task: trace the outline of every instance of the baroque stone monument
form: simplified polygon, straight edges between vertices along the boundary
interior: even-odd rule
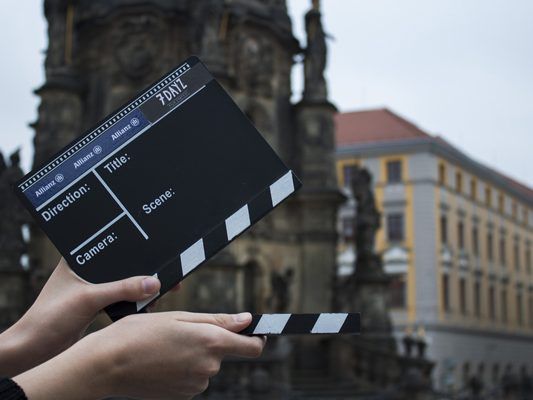
[[[48,23],[49,46],[46,58],[46,83],[36,91],[41,99],[38,119],[35,124],[35,166],[130,97],[191,54],[198,54],[286,163],[293,168],[305,185],[301,193],[283,205],[211,262],[213,268],[206,268],[188,279],[180,296],[167,296],[165,307],[207,310],[202,304],[213,305],[212,299],[224,299],[225,309],[242,309],[246,306],[259,312],[268,310],[273,301],[272,273],[284,275],[289,267],[293,270],[289,310],[314,312],[331,310],[331,285],[335,262],[335,214],[340,198],[336,186],[333,158],[334,144],[333,106],[328,102],[324,73],[326,54],[325,34],[321,23],[319,5],[316,0],[305,18],[309,37],[307,47],[303,49],[293,35],[285,0],[45,0],[44,7]],[[32,227],[30,261],[33,270],[44,277],[60,256],[38,228]],[[305,87],[303,99],[297,104],[291,103],[290,73],[297,54],[305,54]]]

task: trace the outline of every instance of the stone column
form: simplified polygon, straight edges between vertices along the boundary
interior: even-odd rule
[[[74,43],[74,8],[70,3],[64,0],[47,0],[44,4],[44,9],[48,24],[48,32],[49,42],[45,64],[46,74],[46,83],[34,92],[42,99],[38,111],[38,120],[31,125],[35,129],[34,143],[35,149],[33,166],[38,167],[65,145],[75,138],[80,133],[82,110],[81,89],[82,85],[73,67],[72,62]],[[58,252],[40,229],[33,222],[30,226],[31,239],[29,247],[29,254],[34,290],[38,292],[51,270],[57,263],[60,257]]]

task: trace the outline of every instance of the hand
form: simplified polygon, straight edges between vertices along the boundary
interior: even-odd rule
[[[266,341],[260,338],[236,334],[250,324],[252,316],[248,313],[236,315],[219,315],[170,312],[128,316],[112,325],[86,337],[64,353],[42,365],[18,376],[13,379],[25,390],[27,397],[33,400],[58,400],[69,399],[88,400],[116,396],[136,398],[187,400],[207,389],[209,378],[218,372],[223,358],[227,355],[247,357],[259,357]]]
[[[91,284],[84,281],[71,270],[64,259],[61,259],[33,305],[19,321],[0,336],[0,375],[13,376],[43,362],[60,353],[79,340],[99,312],[108,305],[120,301],[137,301],[147,299],[160,290],[160,281],[153,277],[135,277],[119,281],[101,284]]]

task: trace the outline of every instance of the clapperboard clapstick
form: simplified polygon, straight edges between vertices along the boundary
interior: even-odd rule
[[[259,314],[253,315],[252,323],[244,330],[240,332],[241,334],[252,335],[279,335],[302,334],[360,334],[360,313],[328,313],[306,314]]]

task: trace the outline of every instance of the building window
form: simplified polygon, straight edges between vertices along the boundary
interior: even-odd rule
[[[477,318],[481,318],[481,282],[477,280],[474,284],[474,313]]]
[[[402,162],[399,160],[396,160],[392,161],[388,161],[386,165],[387,171],[387,182],[390,183],[397,183],[402,181]]]
[[[462,381],[463,387],[468,387],[470,378],[470,365],[467,361],[465,364],[464,362],[462,374],[463,374]]]
[[[485,203],[487,207],[491,207],[492,205],[492,191],[490,187],[486,185],[485,190]]]
[[[462,175],[460,171],[457,171],[456,174],[456,178],[455,182],[456,190],[458,193],[461,193],[463,189],[463,186]]]
[[[519,238],[516,238],[514,243],[513,252],[513,259],[515,268],[517,271],[520,270],[520,245],[519,247],[520,242]]]
[[[523,223],[524,225],[528,225],[529,214],[528,209],[524,207],[522,211],[523,216],[522,214]]]
[[[461,221],[459,221],[457,227],[457,238],[458,242],[457,242],[459,250],[463,250],[465,246],[463,245],[465,244],[464,237],[464,223]]]
[[[353,165],[344,165],[343,168],[343,179],[344,179],[343,183],[344,187],[351,187],[351,182],[356,173],[357,166],[352,164]]]
[[[508,309],[507,294],[507,290],[502,288],[501,293],[501,320],[504,324],[508,322]]]
[[[449,282],[449,277],[447,274],[443,274],[441,279],[442,279],[441,283],[442,297],[442,306],[445,312],[449,312],[450,311]]]
[[[533,295],[530,295],[529,298],[529,324],[533,329]]]
[[[466,279],[464,278],[460,278],[459,281],[459,293],[460,311],[462,315],[466,315],[467,314],[466,293]]]
[[[489,291],[488,295],[489,299],[488,303],[489,313],[489,317],[493,322],[496,318],[496,313],[495,300],[496,302],[495,295],[495,289],[493,285],[489,286]]]
[[[404,240],[404,218],[402,213],[396,213],[387,215],[387,230],[388,240],[391,242],[400,242]]]
[[[472,200],[476,201],[477,197],[477,182],[473,177],[470,182],[470,195]]]
[[[499,193],[498,198],[498,208],[499,212],[503,214],[505,210],[504,209],[505,203],[505,199],[503,193]]]
[[[528,274],[531,274],[532,270],[531,259],[531,246],[529,242],[526,243],[525,258],[525,262],[526,270]]]
[[[500,367],[498,364],[494,364],[492,368],[492,381],[493,383],[497,383],[499,381],[500,377],[499,378],[500,372]]]
[[[254,310],[249,312],[262,312],[262,307],[258,298],[257,294],[262,285],[261,283],[263,278],[260,265],[254,261],[250,261],[244,265],[242,283],[244,289],[242,295],[244,310]]]
[[[440,220],[440,231],[441,243],[445,245],[446,244],[448,243],[448,235],[447,222],[447,218],[445,215],[441,215]]]
[[[482,381],[484,381],[485,369],[485,365],[482,361],[478,366],[478,372],[477,370],[478,378]]]
[[[446,167],[444,163],[440,163],[439,166],[439,183],[441,186],[445,186],[446,184]]]
[[[516,298],[516,305],[517,321],[518,325],[522,326],[524,321],[523,320],[523,312],[522,295],[521,293],[517,293]]]
[[[347,240],[353,239],[354,235],[354,218],[352,217],[343,217],[342,220],[342,234],[344,239]]]
[[[475,256],[479,256],[479,234],[477,226],[474,226],[472,229],[472,249],[473,253]]]
[[[499,254],[500,258],[499,259],[501,266],[505,267],[506,265],[506,245],[505,234],[502,232],[500,236],[499,245]]]
[[[514,202],[513,200],[512,205],[512,218],[516,220],[518,216],[518,206],[515,200]]]
[[[406,308],[406,274],[394,274],[391,278],[388,292],[389,304],[391,308]]]
[[[488,232],[487,235],[487,259],[492,262],[494,258],[493,240],[493,236],[492,232]]]

